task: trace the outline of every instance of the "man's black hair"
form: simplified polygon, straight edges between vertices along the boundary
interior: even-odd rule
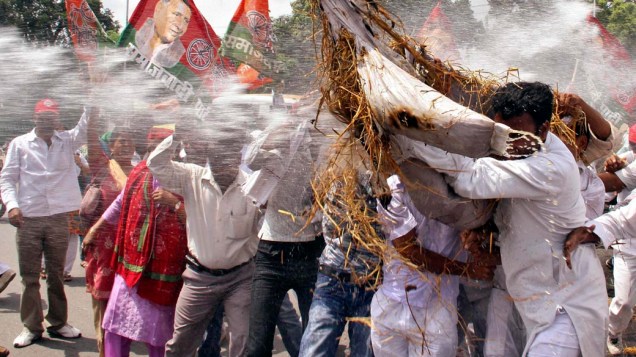
[[[508,83],[498,89],[493,97],[492,103],[492,109],[495,114],[500,114],[502,119],[506,120],[527,113],[532,117],[537,129],[546,122],[550,122],[552,116],[554,95],[550,87],[546,84],[539,82],[518,82],[514,83]]]

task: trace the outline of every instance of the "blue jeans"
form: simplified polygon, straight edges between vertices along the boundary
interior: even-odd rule
[[[354,284],[343,282],[337,279],[319,272],[314,293],[314,297],[310,308],[308,325],[303,335],[300,348],[300,356],[313,357],[323,356],[328,357],[335,357],[338,347],[339,341],[349,317],[370,317],[370,306],[374,293],[368,286],[359,286]],[[350,322],[348,330],[351,356],[362,357],[373,356],[371,343],[369,326],[358,322]]]

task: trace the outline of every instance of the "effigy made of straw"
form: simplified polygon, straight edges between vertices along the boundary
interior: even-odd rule
[[[456,68],[435,58],[424,45],[407,35],[398,20],[374,0],[311,0],[315,20],[320,24],[321,49],[318,68],[322,98],[318,108],[325,108],[346,126],[333,145],[329,158],[313,183],[317,207],[333,225],[345,230],[356,244],[381,257],[398,258],[414,269],[422,269],[387,249],[387,244],[375,231],[378,221],[376,214],[368,210],[357,179],[365,172],[372,172],[370,184],[377,198],[389,194],[385,181],[390,174],[400,173],[417,208],[423,215],[460,229],[472,229],[482,225],[490,218],[496,204],[493,200],[473,201],[456,196],[449,188],[441,175],[416,158],[403,159],[390,138],[397,134],[438,147],[446,151],[476,158],[493,154],[506,156],[514,131],[491,120],[491,99],[497,88],[508,80]],[[569,127],[559,120],[556,103],[551,130],[567,142],[574,143],[573,124]],[[377,278],[381,267],[377,267],[370,275]],[[373,277],[359,277],[359,281],[371,281]],[[439,287],[438,282],[430,281],[433,287]]]

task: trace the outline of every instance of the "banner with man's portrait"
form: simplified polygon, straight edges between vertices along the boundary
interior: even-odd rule
[[[149,75],[157,80],[181,102],[194,106],[198,118],[202,120],[208,115],[210,103],[222,78],[235,71],[231,63],[219,56],[218,50],[221,44],[221,40],[196,7],[193,0],[142,0],[133,12],[129,24],[122,33],[118,45],[126,48],[128,59]]]

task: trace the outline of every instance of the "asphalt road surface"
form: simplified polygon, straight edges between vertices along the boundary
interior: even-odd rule
[[[61,356],[71,357],[80,356],[98,356],[94,330],[90,295],[85,290],[84,270],[80,265],[78,254],[72,273],[73,280],[66,283],[66,292],[69,310],[68,322],[82,331],[83,338],[68,340],[50,338],[45,332],[43,339],[28,347],[17,349],[12,346],[14,338],[21,332],[22,328],[19,313],[20,298],[22,286],[18,274],[10,285],[0,295],[0,345],[7,347],[11,352],[10,356],[56,357]],[[12,269],[18,272],[17,255],[15,244],[15,229],[9,224],[6,215],[0,219],[0,261],[10,265]],[[275,338],[273,355],[277,357],[289,356],[284,347],[278,332]],[[131,350],[131,356],[147,356],[146,345],[139,343],[133,343]],[[41,284],[42,302],[46,313],[47,304],[46,287],[45,280],[40,280]],[[343,356],[348,341],[345,335],[341,341],[338,356]],[[222,344],[222,355],[227,356],[227,341]]]
[[[4,292],[0,293],[0,345],[7,347],[11,350],[11,356],[55,357],[60,356],[72,357],[77,356],[98,356],[95,339],[90,296],[85,291],[84,269],[79,265],[79,255],[72,271],[73,281],[66,283],[66,292],[69,305],[69,323],[81,330],[83,337],[79,339],[66,340],[51,338],[45,333],[42,340],[26,348],[17,349],[12,347],[13,340],[20,332],[22,328],[19,315],[19,306],[21,290],[20,279],[18,275]],[[15,246],[15,229],[8,223],[7,216],[0,218],[0,261],[9,264],[17,273],[17,254]],[[626,347],[636,347],[636,324],[632,323],[624,335],[624,342]],[[273,356],[278,357],[288,356],[278,332],[275,338]],[[147,356],[146,345],[134,342],[131,349],[131,356]],[[345,356],[348,340],[345,332],[340,342],[338,356]],[[42,285],[41,290],[43,306],[46,310],[47,301],[45,285],[45,281],[41,280]],[[603,263],[612,253],[599,250],[599,257]],[[227,342],[224,342],[221,354],[227,355]],[[610,273],[603,264],[606,274]]]

